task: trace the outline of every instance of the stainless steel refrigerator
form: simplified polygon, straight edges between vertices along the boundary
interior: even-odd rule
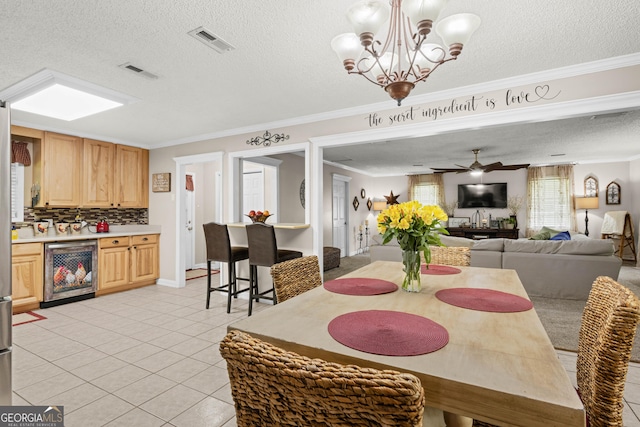
[[[5,406],[12,404],[12,353],[11,349],[12,343],[12,308],[11,295],[12,291],[11,276],[12,272],[11,257],[11,207],[10,164],[11,160],[10,125],[10,114],[9,107],[5,107],[4,103],[0,99],[0,405]]]

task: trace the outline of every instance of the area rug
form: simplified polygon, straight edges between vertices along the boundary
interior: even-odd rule
[[[207,275],[207,269],[205,268],[199,268],[201,269],[196,269],[186,270],[185,277],[186,275],[186,280],[190,280],[208,276]],[[212,269],[211,271],[211,275],[218,274],[220,271],[216,269]]]
[[[35,322],[41,320],[45,320],[46,317],[30,311],[22,313],[14,314],[12,317],[12,325],[15,326]]]

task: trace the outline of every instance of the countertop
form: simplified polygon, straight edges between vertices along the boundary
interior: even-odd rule
[[[275,223],[266,225],[272,225],[276,229],[305,229],[310,227],[310,224],[300,223]],[[227,227],[238,228],[242,228],[252,223],[229,223]]]
[[[19,239],[12,240],[12,244],[45,242],[44,243],[63,241],[86,240],[96,239],[108,237],[115,237],[139,235],[150,234],[160,234],[161,227],[157,225],[112,225],[109,232],[105,233],[96,233],[91,230],[95,230],[95,226],[84,227],[81,233],[72,235],[71,234],[61,235],[56,234],[55,229],[50,226],[48,236],[36,237],[33,236],[33,230],[28,228],[23,228],[19,230]]]

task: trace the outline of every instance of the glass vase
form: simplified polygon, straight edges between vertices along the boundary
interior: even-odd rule
[[[421,279],[420,266],[421,262],[420,257],[420,252],[413,250],[403,250],[403,270],[405,274],[402,285],[402,290],[409,292],[421,292]]]

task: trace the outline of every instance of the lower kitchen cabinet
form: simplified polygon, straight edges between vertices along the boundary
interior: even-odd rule
[[[159,276],[159,234],[154,234],[144,235],[127,236],[108,238],[102,238],[98,240],[98,256],[99,274],[97,295],[101,295],[153,284]]]
[[[39,304],[43,299],[43,243],[22,243],[22,244],[12,244],[12,287],[13,313],[19,313],[39,308]]]

